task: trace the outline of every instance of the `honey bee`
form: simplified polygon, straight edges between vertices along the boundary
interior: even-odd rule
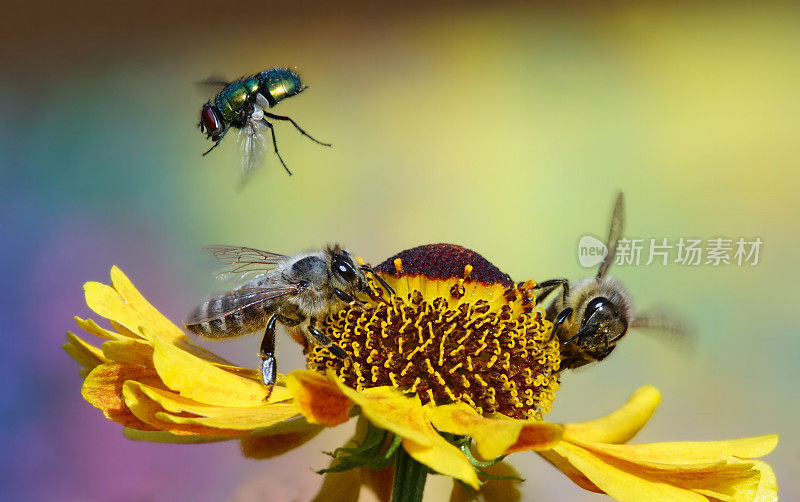
[[[276,322],[299,330],[308,342],[327,347],[335,357],[348,358],[347,353],[316,327],[317,320],[348,304],[358,304],[357,296],[362,293],[374,297],[385,291],[373,292],[365,272],[369,272],[391,296],[394,292],[392,288],[367,265],[357,265],[349,253],[337,245],[320,250],[304,252],[288,256],[246,247],[216,245],[207,247],[212,255],[226,263],[228,267],[220,276],[233,275],[243,277],[253,272],[259,274],[236,289],[214,297],[198,305],[185,321],[186,328],[199,336],[216,340],[237,337],[264,330],[260,350],[262,379],[265,385],[272,386],[276,382],[275,337]]]
[[[624,196],[619,192],[613,211],[606,247],[607,251],[595,276],[571,283],[566,279],[552,279],[537,284],[534,289],[542,291],[537,295],[540,302],[562,287],[561,294],[546,308],[545,317],[553,323],[551,338],[557,337],[561,345],[561,368],[574,369],[596,361],[601,361],[610,355],[618,343],[631,328],[647,328],[667,331],[677,335],[686,335],[685,330],[680,323],[660,315],[635,315],[632,296],[620,281],[606,274],[614,260],[618,242],[624,232]]]

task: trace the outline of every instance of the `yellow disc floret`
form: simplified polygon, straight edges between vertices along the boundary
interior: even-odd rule
[[[344,383],[358,390],[368,387],[391,386],[419,396],[423,403],[465,402],[484,415],[498,413],[515,418],[539,418],[550,410],[558,382],[559,352],[556,339],[550,340],[551,324],[536,307],[531,283],[515,284],[481,256],[458,246],[440,244],[414,248],[388,260],[376,268],[397,293],[393,296],[384,295],[385,300],[347,307],[323,320],[321,329],[350,355],[350,359],[333,358],[326,349],[312,346],[307,357],[307,368],[321,372],[332,369]]]

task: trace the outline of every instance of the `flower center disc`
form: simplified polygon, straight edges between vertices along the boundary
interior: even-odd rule
[[[307,355],[307,368],[323,373],[331,368],[344,383],[358,390],[370,387],[392,386],[406,393],[418,395],[423,403],[443,404],[464,401],[484,416],[498,413],[514,418],[539,418],[550,410],[558,385],[559,350],[556,340],[549,341],[552,325],[535,306],[532,284],[517,286],[480,255],[459,246],[441,244],[417,247],[391,258],[376,268],[397,293],[363,305],[348,306],[324,319],[320,328],[350,355],[349,359],[336,358],[325,348],[312,346]]]

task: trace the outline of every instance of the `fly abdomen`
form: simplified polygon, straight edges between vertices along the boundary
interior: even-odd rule
[[[265,301],[256,303],[239,308],[234,297],[224,296],[212,299],[197,306],[186,321],[186,328],[198,335],[209,338],[228,338],[246,335],[264,328],[266,324],[271,310],[269,306],[271,302]]]

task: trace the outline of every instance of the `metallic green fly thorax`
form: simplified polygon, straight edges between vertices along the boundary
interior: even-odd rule
[[[230,84],[221,91],[215,99],[215,103],[222,114],[225,121],[232,121],[239,115],[242,110],[252,102],[253,93],[250,93],[244,81],[238,81]]]

